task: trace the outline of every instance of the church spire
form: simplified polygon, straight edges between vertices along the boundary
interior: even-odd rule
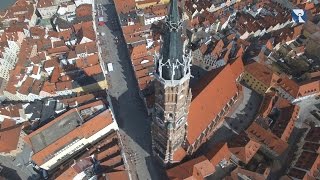
[[[177,0],[171,0],[168,15],[166,18],[166,22],[165,33],[162,37],[163,41],[160,53],[160,57],[157,63],[157,72],[159,76],[165,80],[178,80],[182,79],[185,75],[189,73],[189,68],[188,70],[189,62],[184,57],[183,44],[181,36],[182,32],[182,21],[180,17]]]
[[[155,59],[157,63],[157,71],[155,75],[154,87],[155,91],[155,99],[154,110],[152,115],[153,121],[151,126],[153,154],[165,165],[181,161],[176,154],[182,151],[185,144],[188,113],[192,95],[189,87],[190,73],[190,55],[183,50],[183,45],[181,36],[182,32],[181,22],[177,0],[171,0],[168,15],[166,19],[166,31],[162,38],[163,39],[160,54],[156,54]]]

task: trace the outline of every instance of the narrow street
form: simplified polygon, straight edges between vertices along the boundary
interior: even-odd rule
[[[149,180],[164,179],[165,176],[159,164],[153,160],[151,153],[151,137],[150,126],[151,120],[148,116],[142,100],[139,95],[139,91],[125,42],[118,22],[116,10],[112,0],[96,0],[95,7],[100,17],[102,16],[107,26],[97,26],[97,29],[100,35],[98,37],[102,53],[102,57],[106,64],[112,62],[114,71],[108,73],[107,76],[110,88],[108,90],[110,96],[116,119],[121,129],[120,132],[123,140],[125,153],[128,160],[130,170],[133,179]],[[118,40],[116,41],[116,36]]]

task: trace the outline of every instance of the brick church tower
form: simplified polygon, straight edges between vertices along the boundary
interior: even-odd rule
[[[174,158],[176,152],[184,145],[186,138],[187,118],[192,95],[189,87],[191,55],[184,50],[182,39],[182,21],[179,13],[177,0],[171,0],[169,10],[169,14],[166,19],[165,32],[162,37],[162,41],[160,53],[155,55],[156,69],[155,78],[155,100],[153,116],[153,121],[151,126],[153,155],[159,159],[165,165],[172,163],[177,162]]]

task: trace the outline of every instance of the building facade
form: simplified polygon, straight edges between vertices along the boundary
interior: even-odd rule
[[[182,33],[181,21],[178,9],[178,4],[177,0],[172,0],[170,4],[169,13],[168,17],[166,19],[166,32],[162,39],[162,44],[160,53],[155,56],[156,67],[155,80],[155,101],[151,131],[152,135],[152,143],[153,153],[164,165],[174,163],[173,157],[179,148],[184,145],[186,138],[187,118],[192,95],[189,87],[190,73],[190,66],[191,60],[190,53],[185,53],[181,37]]]

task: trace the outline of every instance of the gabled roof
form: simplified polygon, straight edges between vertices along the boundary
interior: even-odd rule
[[[260,126],[258,123],[254,122],[247,128],[246,133],[247,133],[249,138],[266,146],[275,152],[280,155],[281,154],[287,149],[288,145],[288,144],[269,131]]]
[[[194,159],[186,162],[170,169],[166,171],[169,179],[176,179],[180,180],[188,178],[193,176],[193,166],[199,163],[207,160],[208,159],[204,156],[200,156],[200,157]]]
[[[239,135],[227,142],[229,150],[229,151],[235,155],[241,161],[246,164],[249,163],[249,162],[257,152],[261,146],[260,143],[254,141],[249,138],[245,132],[241,132]]]
[[[135,1],[133,0],[115,0],[114,3],[118,14],[119,13],[124,13],[124,14],[129,12],[135,9]]]
[[[44,138],[42,143],[47,143],[47,145],[37,152],[32,156],[32,160],[39,165],[44,164],[47,160],[52,158],[50,156],[57,152],[65,146],[73,141],[77,138],[88,138],[100,131],[102,129],[109,125],[113,122],[111,112],[108,110],[106,110],[88,120],[79,126],[77,126],[69,132],[64,135],[56,135],[57,137],[50,143],[46,142]],[[36,131],[28,135],[25,139],[28,143],[33,145],[34,143],[38,144],[37,142],[33,141],[35,137],[37,137],[42,133],[49,133],[54,134],[55,128],[59,128],[59,122],[65,121],[66,118],[72,118],[76,112],[82,109],[90,108],[90,106],[98,105],[102,101],[98,101],[87,105],[82,106],[77,109],[73,109],[59,117],[42,127]],[[46,137],[45,137],[47,141],[51,137]]]
[[[200,135],[208,126],[215,117],[219,114],[222,109],[238,91],[233,73],[229,64],[221,68],[210,72],[198,83],[197,87],[192,89],[193,97],[190,107],[189,111],[188,120],[188,130],[187,139],[190,144],[193,144]]]
[[[207,154],[205,155],[214,166],[218,165],[223,159],[227,160],[228,161],[232,155],[229,149],[228,148],[227,143],[221,143],[216,145],[211,148],[210,147]]]
[[[278,79],[278,76],[270,69],[266,66],[260,63],[256,62],[252,62],[252,63],[245,66],[245,71],[251,74],[255,78],[260,81],[264,84],[268,86],[269,86]]]

